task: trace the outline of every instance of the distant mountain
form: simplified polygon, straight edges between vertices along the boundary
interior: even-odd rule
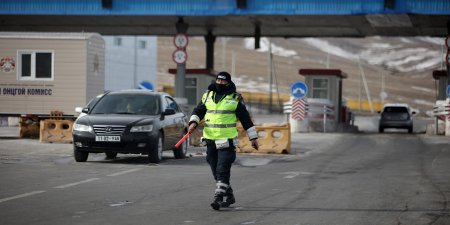
[[[348,75],[348,79],[344,80],[343,87],[343,97],[347,99],[358,99],[361,92],[361,98],[368,100],[364,87],[360,82],[361,78],[360,64],[367,81],[369,92],[372,100],[380,100],[380,94],[382,90],[382,77],[384,77],[384,90],[387,102],[403,102],[409,104],[418,111],[423,113],[431,109],[436,99],[436,84],[432,77],[432,71],[447,67],[442,61],[446,53],[444,38],[416,37],[398,37],[394,38],[382,37],[369,37],[367,38],[295,38],[291,39],[275,38],[262,38],[260,49],[254,50],[254,38],[217,38],[215,44],[215,70],[219,71],[224,70],[234,72],[233,79],[237,85],[238,91],[268,92],[269,69],[268,65],[269,59],[268,52],[269,40],[272,44],[274,70],[279,93],[289,93],[290,86],[296,81],[305,79],[297,72],[303,68],[324,68],[339,69]],[[167,69],[177,67],[170,57],[175,49],[172,37],[159,37],[158,42],[158,85],[173,85],[173,75],[168,75]],[[188,55],[187,68],[204,68],[206,51],[203,37],[191,37],[187,51]]]

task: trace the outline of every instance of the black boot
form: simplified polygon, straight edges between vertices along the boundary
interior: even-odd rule
[[[215,194],[213,202],[211,203],[211,207],[215,210],[219,210],[221,205],[223,204],[223,195],[221,195]]]
[[[226,200],[222,202],[221,207],[228,207],[233,204],[235,203],[235,198],[233,192],[233,190],[230,185],[225,194]]]
[[[216,184],[216,188],[213,202],[211,203],[211,207],[215,210],[219,210],[221,206],[223,203],[223,198],[229,186],[228,184],[223,183],[220,181],[219,180]]]

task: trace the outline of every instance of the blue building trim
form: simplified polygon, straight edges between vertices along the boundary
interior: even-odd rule
[[[117,0],[113,0],[112,8],[102,8],[102,0],[1,0],[0,9],[0,15],[70,15],[123,16],[134,15],[157,16],[217,16],[234,15],[238,16],[243,15],[346,15],[369,14],[402,14],[406,13],[434,15],[450,15],[450,0],[396,0],[393,8],[385,8],[384,0],[247,0],[247,7],[242,9],[238,8],[235,0]]]

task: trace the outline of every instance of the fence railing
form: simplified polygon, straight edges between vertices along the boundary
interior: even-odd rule
[[[326,132],[328,123],[329,125],[329,121],[333,121],[337,119],[336,117],[335,119],[335,111],[334,106],[328,104],[322,103],[305,103],[306,117],[307,118],[311,120],[322,120],[323,132]],[[283,112],[286,116],[286,121],[289,121],[289,118],[292,113],[292,101],[288,101],[283,103]]]
[[[433,107],[432,114],[435,119],[435,134],[438,134],[438,128],[439,120],[445,121],[446,119],[450,114],[450,105],[438,104]]]

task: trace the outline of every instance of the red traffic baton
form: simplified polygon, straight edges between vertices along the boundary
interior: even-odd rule
[[[191,133],[189,132],[187,133],[176,143],[175,148],[178,149],[183,142],[188,138]]]

